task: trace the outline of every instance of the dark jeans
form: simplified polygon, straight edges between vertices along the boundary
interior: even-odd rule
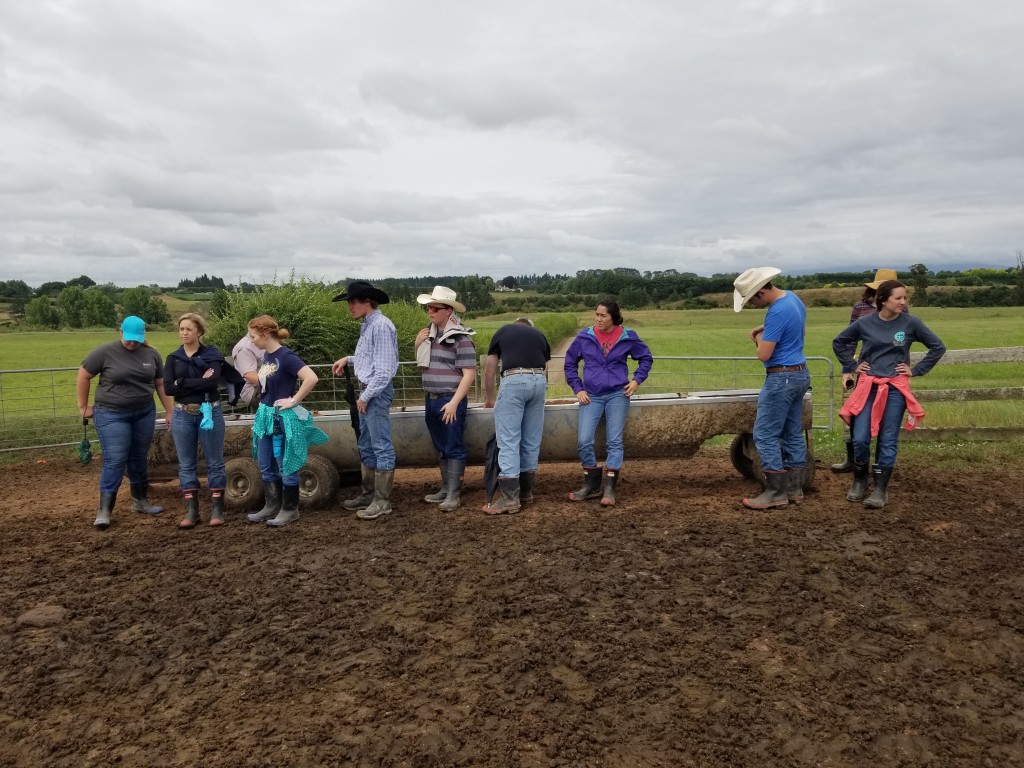
[[[906,402],[902,393],[894,387],[890,385],[877,438],[877,462],[880,467],[894,468],[897,455],[900,427],[906,407]],[[854,461],[859,464],[866,464],[870,461],[871,449],[871,413],[877,393],[877,385],[873,385],[863,410],[854,418],[851,432],[854,450]]]
[[[147,457],[155,429],[155,405],[151,401],[147,406],[134,410],[117,410],[99,406],[94,407],[93,419],[102,450],[102,467],[100,477],[100,491],[104,493],[117,493],[126,470],[131,484],[147,483],[148,477]]]
[[[437,398],[427,395],[425,401],[425,422],[432,440],[433,445],[441,460],[466,461],[466,453],[463,436],[466,423],[468,403],[465,398],[458,404],[456,411],[456,421],[446,425],[441,419],[441,410],[451,399],[452,395],[443,395]]]

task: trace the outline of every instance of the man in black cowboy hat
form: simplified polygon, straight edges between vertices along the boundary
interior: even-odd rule
[[[377,307],[390,301],[386,294],[365,281],[350,282],[346,292],[335,297],[333,301],[347,301],[350,315],[362,322],[359,338],[354,354],[337,359],[332,368],[334,375],[341,376],[350,360],[361,389],[357,403],[360,430],[358,444],[361,462],[362,486],[360,495],[342,503],[346,509],[355,510],[360,519],[375,519],[392,511],[390,500],[395,468],[395,452],[392,440],[389,410],[394,398],[393,378],[398,369],[398,351],[396,327]]]

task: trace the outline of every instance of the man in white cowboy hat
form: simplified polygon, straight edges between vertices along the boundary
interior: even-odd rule
[[[422,371],[422,384],[425,394],[425,421],[438,457],[443,485],[438,492],[424,497],[427,502],[438,503],[441,511],[449,511],[459,507],[466,460],[464,434],[468,404],[466,398],[476,376],[476,350],[471,337],[475,332],[462,324],[457,312],[465,312],[465,306],[457,300],[456,292],[444,286],[435,286],[431,294],[419,294],[417,302],[426,306],[430,324],[418,333],[415,342],[417,363]]]
[[[806,307],[795,294],[776,287],[771,280],[782,272],[772,266],[747,269],[734,282],[734,310],[739,313],[745,305],[768,309],[764,324],[751,331],[751,337],[757,349],[757,357],[765,365],[766,379],[760,391],[753,436],[765,476],[766,488],[759,496],[741,501],[750,509],[768,509],[786,506],[789,502],[800,503],[803,499],[802,481],[807,455],[802,426],[803,399],[811,384],[804,353],[804,340],[806,325]]]
[[[396,460],[391,434],[390,407],[394,398],[393,378],[398,370],[398,351],[396,327],[377,307],[389,302],[389,296],[366,281],[355,281],[349,284],[347,291],[335,297],[333,301],[347,301],[350,315],[361,321],[359,337],[354,354],[337,359],[331,368],[335,376],[343,375],[347,365],[351,362],[361,390],[356,405],[359,412],[359,431],[358,446],[361,463],[362,485],[360,496],[342,502],[345,509],[354,510],[360,519],[375,519],[392,511],[390,500]]]

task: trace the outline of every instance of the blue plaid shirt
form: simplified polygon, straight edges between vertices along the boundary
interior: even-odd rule
[[[359,399],[367,403],[383,391],[396,374],[398,367],[398,350],[396,329],[393,323],[378,310],[373,311],[363,319],[355,352],[351,360],[356,377],[364,388]]]

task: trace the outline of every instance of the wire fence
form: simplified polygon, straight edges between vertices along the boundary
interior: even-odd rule
[[[83,423],[78,411],[75,389],[78,367],[11,370],[0,370],[0,452],[77,445],[83,436]],[[764,379],[763,365],[755,358],[719,356],[657,356],[649,377],[640,390],[646,394],[685,393],[710,391],[759,389]],[[824,357],[810,357],[807,364],[811,373],[815,428],[833,429],[837,377],[832,361]],[[310,409],[319,411],[346,410],[345,398],[346,378],[333,376],[330,365],[313,365],[320,381],[305,402]],[[395,380],[395,407],[422,405],[424,396],[419,369],[413,361],[401,362]],[[554,357],[548,368],[548,396],[552,399],[571,397],[572,391],[565,382],[562,357]],[[470,402],[484,401],[483,362],[481,358]],[[95,434],[90,423],[86,434],[95,439]],[[226,407],[225,413],[249,410]]]

